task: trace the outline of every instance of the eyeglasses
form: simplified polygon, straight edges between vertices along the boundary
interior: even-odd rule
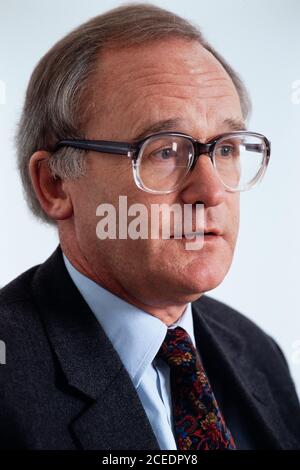
[[[221,134],[204,144],[188,135],[178,132],[161,132],[153,134],[135,143],[91,140],[61,140],[54,146],[54,151],[66,146],[84,150],[119,155],[125,155],[131,159],[134,181],[139,188],[147,192],[157,194],[165,194],[173,192],[181,188],[188,175],[194,168],[200,156],[205,155],[209,157],[219,179],[226,189],[233,192],[249,190],[257,184],[263,177],[269,163],[271,146],[269,140],[261,134],[245,131],[237,131]]]

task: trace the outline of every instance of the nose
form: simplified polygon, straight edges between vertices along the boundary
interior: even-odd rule
[[[193,204],[197,201],[201,201],[206,207],[215,206],[220,204],[225,200],[226,190],[222,183],[219,179],[215,169],[210,158],[207,154],[202,154],[199,158],[195,166],[187,177],[184,185],[181,190],[181,196],[184,202],[187,203]]]

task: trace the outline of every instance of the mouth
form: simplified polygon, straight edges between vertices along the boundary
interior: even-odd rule
[[[213,229],[205,230],[200,230],[188,233],[184,233],[184,232],[176,234],[170,236],[170,238],[177,238],[190,239],[196,237],[204,237],[204,241],[207,240],[219,237],[222,235],[221,231],[215,228],[211,228]]]

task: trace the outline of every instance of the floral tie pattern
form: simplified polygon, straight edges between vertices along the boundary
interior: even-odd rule
[[[167,334],[157,356],[163,359],[170,366],[170,374],[175,434],[178,450],[191,450],[236,449],[234,441],[221,413],[198,354],[187,332],[182,327],[168,328]]]

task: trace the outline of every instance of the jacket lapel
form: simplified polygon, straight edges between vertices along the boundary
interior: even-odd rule
[[[70,394],[74,393],[74,388],[82,394],[85,400],[84,406],[78,416],[70,416],[71,432],[75,434],[81,448],[102,450],[117,449],[147,449],[159,450],[159,446],[141,402],[132,382],[117,353],[112,344],[70,278],[64,264],[60,247],[58,247],[51,257],[39,267],[34,276],[32,288],[46,332],[56,357],[67,381],[68,385],[65,391]]]
[[[205,310],[200,300],[193,304],[193,314],[196,344],[200,352],[204,345],[204,351],[209,351],[213,360],[219,366],[220,374],[224,375],[225,381],[230,381],[232,389],[236,391],[237,396],[240,396],[260,430],[264,433],[266,441],[274,448],[282,449],[286,448],[290,448],[291,444],[297,448],[298,444],[293,435],[283,424],[266,378],[264,374],[259,370],[259,366],[251,363],[251,358],[245,349],[245,345],[241,338],[233,331],[226,326],[225,322],[221,323],[211,316]]]

